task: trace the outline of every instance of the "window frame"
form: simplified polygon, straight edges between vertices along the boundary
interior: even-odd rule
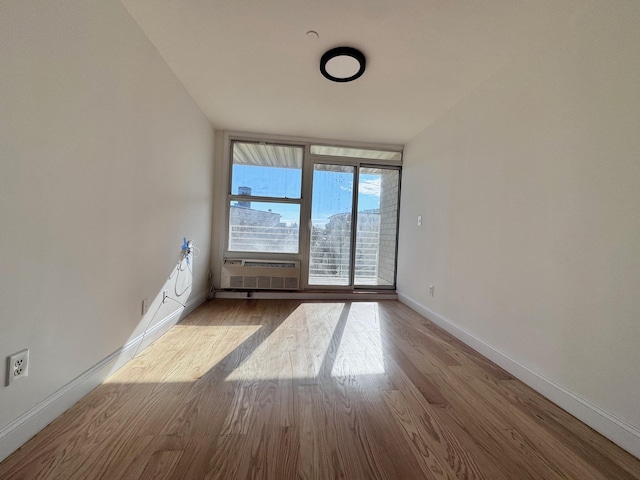
[[[226,228],[225,255],[238,254],[244,258],[250,258],[247,254],[256,254],[264,258],[264,255],[281,257],[294,255],[296,258],[300,256],[302,248],[301,238],[302,224],[302,205],[305,157],[306,149],[304,145],[295,144],[275,141],[252,141],[244,139],[231,139],[229,147],[229,168],[227,192],[226,212]],[[300,148],[302,151],[302,161],[300,169],[301,182],[299,198],[277,197],[270,197],[266,196],[233,194],[233,186],[234,146],[237,143],[280,146]],[[277,203],[300,206],[300,217],[298,223],[299,230],[297,252],[280,252],[258,251],[230,250],[230,222],[231,202],[244,201],[260,203]]]
[[[312,138],[236,132],[221,132],[222,148],[219,152],[223,160],[214,174],[224,182],[223,195],[218,194],[214,200],[220,207],[214,208],[214,219],[212,226],[214,233],[214,244],[212,262],[218,265],[214,274],[214,281],[219,278],[220,266],[225,258],[232,259],[296,260],[300,262],[301,270],[300,291],[338,290],[395,290],[397,277],[397,260],[401,186],[403,146],[398,145],[342,141]],[[357,172],[362,167],[383,167],[399,170],[398,197],[398,212],[396,220],[396,247],[393,285],[341,286],[335,287],[308,285],[311,227],[311,198],[314,163],[326,163],[356,166]],[[255,196],[232,195],[233,146],[236,142],[245,143],[268,144],[282,146],[303,147],[303,153],[301,194],[299,199]],[[300,215],[298,245],[298,253],[278,252],[262,252],[229,250],[229,229],[231,201],[244,200],[255,202],[265,201],[271,203],[300,204]],[[311,154],[311,145],[315,145],[395,152],[400,153],[400,160],[391,160]],[[225,228],[216,228],[218,224]]]

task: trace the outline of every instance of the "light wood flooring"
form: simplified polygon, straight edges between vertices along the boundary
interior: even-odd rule
[[[640,479],[640,462],[398,301],[370,302],[311,302],[264,300],[217,300],[205,304],[0,464],[0,479],[226,479],[264,478],[273,479],[477,479],[500,480],[535,479]]]

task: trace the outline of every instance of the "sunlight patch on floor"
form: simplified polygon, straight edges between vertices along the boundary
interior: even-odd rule
[[[382,342],[377,302],[353,302],[351,306],[344,328],[336,357],[337,361],[333,365],[331,375],[335,377],[342,377],[350,375],[376,375],[385,373]]]
[[[306,303],[297,307],[273,332],[258,345],[242,363],[227,377],[225,381],[242,381],[253,380],[317,378],[333,333],[344,307],[344,303]]]
[[[144,352],[129,363],[126,368],[119,371],[107,379],[104,383],[180,383],[196,381],[229,355],[239,348],[261,329],[261,325],[203,326],[178,325],[149,347]],[[185,351],[184,346],[185,341],[190,344],[190,348]]]
[[[381,374],[385,372],[377,303],[341,302],[339,303],[305,303],[301,305],[266,338],[259,343],[242,363],[224,380],[233,381],[307,379],[317,379],[321,376],[368,375]]]

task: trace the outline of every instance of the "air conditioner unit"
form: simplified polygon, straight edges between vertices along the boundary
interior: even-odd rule
[[[298,290],[300,283],[300,261],[294,261],[262,260],[251,259],[225,259],[222,266],[221,287],[225,289],[279,290]]]

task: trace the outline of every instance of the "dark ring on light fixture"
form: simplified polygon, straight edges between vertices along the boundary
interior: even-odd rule
[[[337,47],[328,51],[321,57],[320,66],[320,70],[323,76],[328,79],[335,82],[350,82],[362,76],[366,67],[366,59],[363,53],[356,49],[351,47]],[[348,77],[337,77],[333,76],[326,71],[326,66],[329,61],[339,56],[348,56],[354,58],[359,64],[359,68],[356,73]]]

